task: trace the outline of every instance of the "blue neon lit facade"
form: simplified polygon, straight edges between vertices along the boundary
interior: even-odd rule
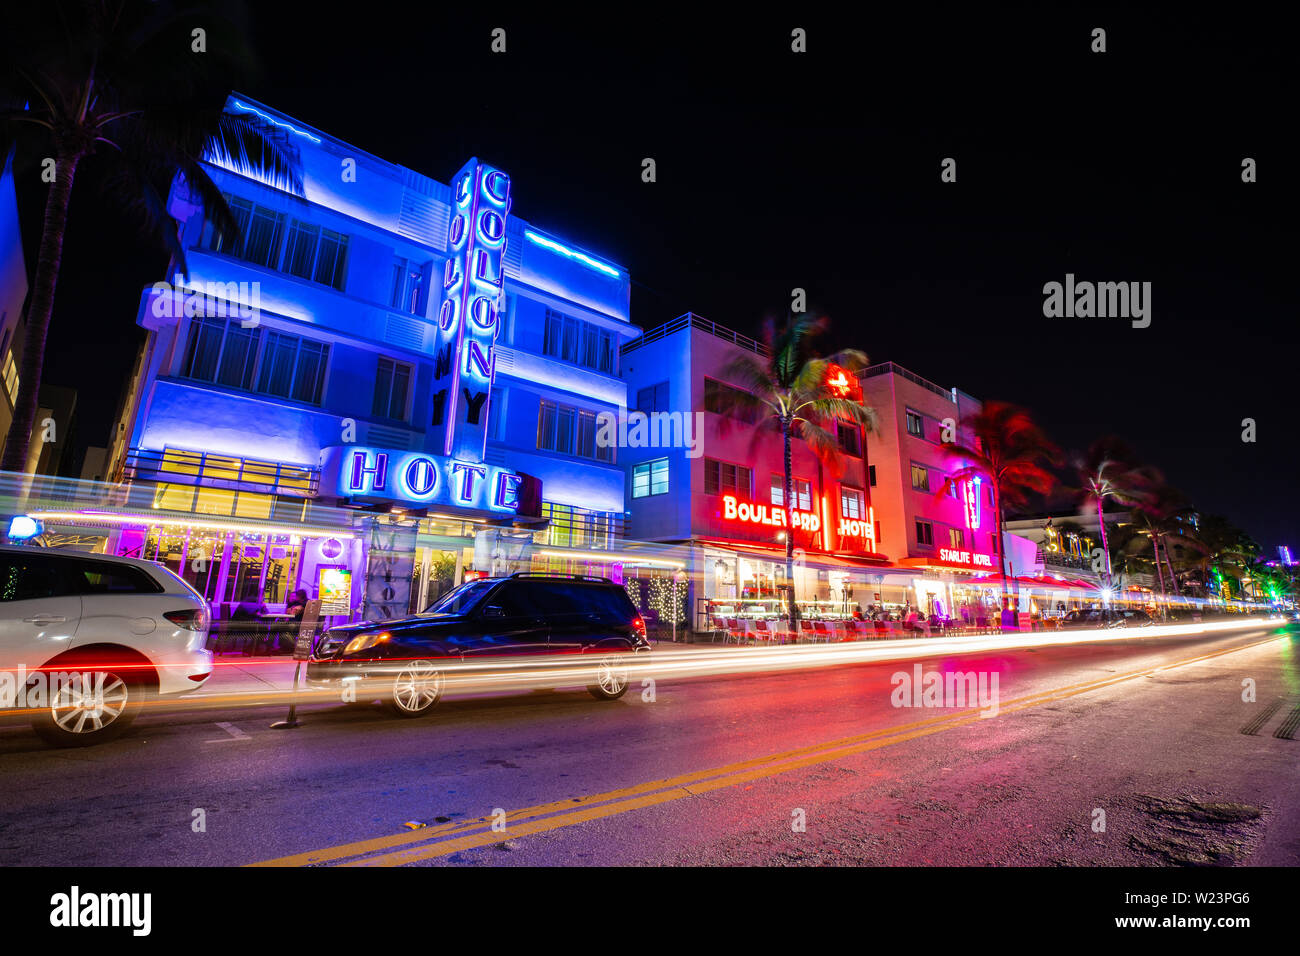
[[[237,243],[220,236],[181,180],[168,200],[191,268],[183,292],[203,291],[230,304],[224,315],[204,314],[185,297],[150,288],[143,294],[138,320],[150,333],[123,446],[128,460],[162,462],[150,475],[163,481],[169,454],[203,453],[310,470],[315,477],[314,499],[329,504],[390,504],[489,519],[514,516],[524,475],[540,480],[543,503],[621,518],[625,511],[623,475],[612,455],[604,459],[568,432],[597,414],[626,405],[626,387],[617,372],[618,347],[640,333],[629,321],[628,270],[513,215],[509,172],[472,158],[445,184],[356,149],[242,95],[233,95],[227,108],[258,117],[299,160],[305,199],[233,168],[210,164],[210,171],[245,227]]]

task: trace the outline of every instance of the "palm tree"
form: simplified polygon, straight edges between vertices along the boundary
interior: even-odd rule
[[[0,102],[29,104],[29,108],[4,115],[7,130],[0,155],[16,140],[20,156],[53,162],[28,310],[19,391],[0,469],[22,472],[27,459],[74,182],[84,161],[101,160],[106,168],[105,197],[117,202],[168,249],[183,273],[188,276],[184,253],[163,198],[177,174],[223,232],[238,235],[237,221],[201,163],[212,158],[302,196],[303,189],[294,152],[251,114],[223,111],[232,81],[244,75],[251,61],[237,4],[182,0],[45,0],[11,7],[6,13],[0,81]]]
[[[723,378],[747,391],[725,391],[723,401],[737,411],[758,413],[757,424],[780,431],[783,444],[784,491],[782,500],[786,510],[785,558],[788,593],[788,620],[791,631],[797,633],[797,618],[793,582],[793,501],[792,442],[803,441],[824,460],[833,460],[840,452],[837,436],[822,423],[844,421],[871,431],[876,427],[875,411],[849,396],[858,373],[868,365],[867,355],[857,350],[841,350],[823,358],[815,353],[815,339],[826,330],[826,318],[813,319],[805,313],[788,317],[779,328],[770,320],[764,324],[763,339],[768,349],[768,356],[740,354],[723,369]],[[828,380],[837,366],[845,372],[850,385],[837,387]]]
[[[1171,589],[1181,596],[1181,588],[1171,555],[1170,538],[1174,539],[1181,544],[1187,540],[1187,535],[1195,510],[1183,495],[1167,483],[1157,469],[1146,469],[1149,483],[1145,493],[1133,506],[1134,519],[1140,523],[1150,538],[1157,572],[1164,590],[1164,571],[1168,572]]]
[[[945,455],[963,465],[947,476],[942,490],[945,494],[958,484],[978,478],[988,481],[993,494],[1002,582],[1003,607],[1009,607],[1005,552],[1005,510],[1025,505],[1031,494],[1047,495],[1056,483],[1056,477],[1043,466],[1055,463],[1059,451],[1025,410],[1005,402],[991,401],[962,421],[961,433],[972,438],[944,446]]]
[[[1239,581],[1253,556],[1258,554],[1259,546],[1243,531],[1221,515],[1211,514],[1202,516],[1198,522],[1194,543],[1201,556],[1202,573],[1208,589],[1210,588],[1210,574],[1214,573],[1222,576],[1223,571],[1236,570],[1235,578]]]
[[[1084,507],[1096,507],[1105,565],[1107,592],[1113,587],[1113,572],[1104,509],[1107,498],[1125,506],[1132,506],[1147,498],[1152,481],[1150,473],[1138,465],[1132,449],[1120,439],[1110,436],[1094,441],[1086,455],[1075,460],[1075,466],[1080,483],[1078,494]]]

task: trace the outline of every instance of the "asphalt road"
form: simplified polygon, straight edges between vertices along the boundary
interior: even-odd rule
[[[579,689],[444,701],[431,717],[399,721],[376,705],[314,704],[300,710],[301,728],[271,731],[283,708],[261,706],[146,714],[121,740],[82,750],[50,750],[22,728],[0,728],[0,865],[238,865],[269,861],[298,865],[528,865],[545,864],[966,865],[1295,865],[1300,862],[1300,773],[1300,720],[1300,634],[1262,629],[1210,637],[1147,639],[954,656],[921,662],[922,670],[998,677],[998,709],[896,706],[895,673],[913,674],[912,663],[853,664],[789,672],[656,680],[652,696],[638,684],[619,702],[598,702]],[[1253,681],[1255,702],[1243,701],[1243,681]]]

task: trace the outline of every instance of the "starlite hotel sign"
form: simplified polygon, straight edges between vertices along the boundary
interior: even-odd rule
[[[491,389],[495,371],[494,348],[500,329],[506,225],[510,207],[510,178],[505,172],[472,159],[454,177],[446,247],[449,254],[444,266],[434,340],[434,376],[428,412],[427,451],[413,452],[344,445],[327,450],[326,474],[337,472],[337,490],[342,497],[399,499],[417,504],[441,504],[505,512],[517,511],[520,475],[484,462]]]

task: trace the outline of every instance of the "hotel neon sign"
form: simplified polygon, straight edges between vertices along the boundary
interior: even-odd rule
[[[981,500],[980,491],[982,478],[976,476],[962,483],[962,494],[964,505],[966,527],[971,530],[979,530],[981,523]]]
[[[723,517],[727,520],[782,528],[787,527],[786,510],[779,507],[740,501],[733,495],[723,495]],[[820,531],[822,521],[815,511],[790,510],[790,520],[795,529],[813,532]]]
[[[444,456],[476,462],[483,461],[491,386],[494,376],[494,343],[500,330],[498,307],[503,290],[503,257],[510,204],[510,178],[506,173],[471,159],[456,176],[452,185],[453,208],[448,227],[447,247],[450,254],[444,268],[442,301],[438,312],[438,342],[435,352],[435,379],[431,425]]]
[[[841,517],[838,532],[841,539],[848,538],[857,539],[859,546],[871,551],[876,551],[874,507],[869,507],[865,518],[860,519]]]
[[[992,570],[994,566],[992,556],[984,553],[974,552],[964,549],[940,548],[937,563],[953,567]]]
[[[423,504],[438,503],[515,513],[519,507],[518,490],[523,478],[507,469],[463,460],[437,458],[419,452],[395,453],[367,448],[350,448],[345,451],[339,472],[338,486],[341,496],[348,497],[382,496]]]

